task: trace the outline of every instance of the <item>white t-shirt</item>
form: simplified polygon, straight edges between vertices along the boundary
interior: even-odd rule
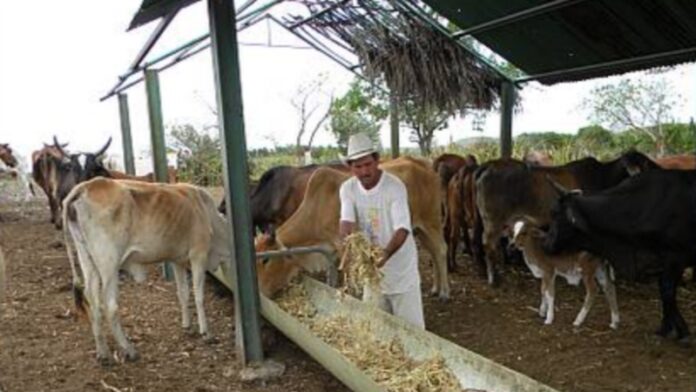
[[[381,285],[382,293],[387,295],[405,293],[416,285],[420,286],[420,279],[418,269],[418,255],[412,232],[407,190],[401,180],[392,174],[382,171],[381,177],[377,185],[370,190],[366,190],[356,177],[352,177],[344,182],[340,189],[341,211],[341,221],[356,222],[359,228],[373,243],[383,248],[387,246],[393,235],[398,229],[403,228],[409,231],[407,239],[386,263],[382,269],[384,276]]]

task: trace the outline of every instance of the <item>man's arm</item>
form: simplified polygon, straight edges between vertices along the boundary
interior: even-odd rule
[[[409,231],[404,228],[399,228],[393,235],[389,242],[383,251],[383,255],[377,266],[379,268],[383,267],[393,254],[397,252],[401,247],[404,243],[408,237]]]

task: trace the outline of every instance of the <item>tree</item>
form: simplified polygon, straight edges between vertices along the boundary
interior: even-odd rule
[[[410,101],[400,103],[400,115],[405,123],[411,130],[410,141],[418,144],[420,151],[423,156],[429,156],[432,151],[432,142],[436,131],[446,128],[448,124],[447,121],[451,116],[449,113],[432,107],[418,107]]]
[[[326,79],[326,75],[319,75],[318,78],[300,86],[291,101],[292,106],[296,109],[299,115],[299,125],[296,138],[296,153],[299,157],[303,156],[305,151],[310,151],[315,137],[317,133],[321,128],[324,123],[329,117],[332,105],[333,97],[330,97],[330,103],[319,115],[318,119],[314,120],[315,114],[322,105],[322,96],[326,95],[323,89]],[[307,141],[303,146],[302,140],[304,135],[309,134]],[[313,126],[309,125],[314,122]]]
[[[601,156],[601,152],[608,152],[612,150],[615,144],[614,137],[611,131],[597,125],[592,125],[580,128],[574,140],[578,148],[581,149],[584,155]]]
[[[607,84],[596,87],[591,91],[590,96],[583,101],[582,106],[590,112],[591,119],[599,124],[605,125],[614,130],[620,130],[624,129],[635,130],[644,134],[651,139],[659,156],[666,154],[666,136],[663,124],[672,121],[672,112],[680,98],[673,90],[673,86],[665,78],[649,79],[645,78],[640,80],[624,79],[615,84]]]
[[[176,124],[169,127],[168,133],[171,141],[170,144],[178,151],[177,155],[179,175],[184,181],[191,182],[204,186],[218,185],[222,183],[222,175],[221,142],[217,132],[210,132],[206,130],[197,130],[192,124]]]
[[[346,151],[348,139],[355,133],[363,132],[367,133],[376,145],[379,141],[379,130],[383,121],[388,115],[388,105],[386,101],[386,94],[380,89],[374,87],[360,79],[355,79],[351,84],[349,90],[342,96],[333,101],[330,112],[331,117],[329,126],[330,130],[336,138],[339,148],[344,152]]]

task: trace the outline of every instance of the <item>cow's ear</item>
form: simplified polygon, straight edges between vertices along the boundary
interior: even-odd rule
[[[589,232],[589,226],[587,221],[583,215],[578,209],[571,205],[566,207],[566,216],[570,223],[575,227],[579,229],[584,232]]]

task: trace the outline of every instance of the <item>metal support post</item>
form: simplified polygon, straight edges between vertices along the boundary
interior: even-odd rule
[[[501,118],[500,141],[501,158],[511,158],[512,154],[512,132],[513,112],[513,108],[515,100],[515,87],[512,82],[503,81],[501,89]]]
[[[236,341],[239,356],[243,364],[264,359],[260,335],[260,303],[252,237],[252,223],[249,205],[246,148],[242,101],[234,4],[232,0],[208,0],[208,7],[219,119],[222,141],[224,178],[228,211],[228,219],[232,234],[230,239],[231,253],[236,261],[234,265],[233,283],[235,287]]]
[[[168,182],[168,176],[166,150],[160,92],[158,74],[156,70],[145,70],[145,80],[149,117],[153,165],[156,181],[165,183]],[[171,267],[165,262],[164,269],[164,276],[166,280],[172,280],[173,273]]]
[[[122,142],[124,158],[124,168],[127,174],[131,175],[135,175],[134,157],[130,121],[128,101],[127,94],[122,93],[118,94],[119,110],[122,135]]]

